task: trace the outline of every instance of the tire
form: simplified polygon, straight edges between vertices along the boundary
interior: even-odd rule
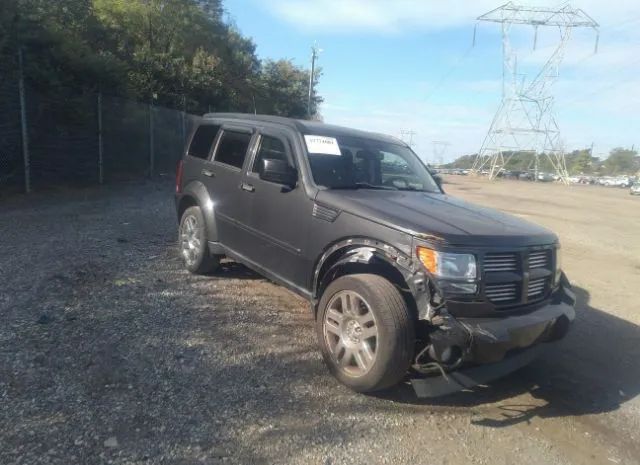
[[[192,273],[197,274],[205,274],[213,272],[219,265],[219,258],[211,255],[208,246],[206,234],[204,217],[201,210],[198,206],[194,206],[185,210],[180,221],[178,245],[186,269]]]
[[[332,374],[341,382],[355,391],[363,393],[381,390],[397,384],[404,378],[414,355],[415,330],[413,319],[402,296],[392,283],[380,276],[371,274],[355,274],[341,277],[332,282],[324,292],[320,300],[316,322],[316,331],[324,360]]]

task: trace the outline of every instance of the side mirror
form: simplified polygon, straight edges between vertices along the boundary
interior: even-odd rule
[[[443,181],[441,176],[436,174],[433,174],[432,176],[434,180],[440,189],[442,190],[442,181]]]
[[[275,159],[263,159],[260,167],[259,168],[259,178],[262,180],[284,185],[290,188],[294,188],[297,182],[298,175],[297,170],[291,167],[286,161]]]

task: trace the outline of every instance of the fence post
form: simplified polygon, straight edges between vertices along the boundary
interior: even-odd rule
[[[187,150],[186,149],[186,117],[184,109],[181,113],[181,124],[183,148],[183,151]]]
[[[98,156],[99,184],[104,184],[103,156],[103,132],[102,109],[102,96],[101,91],[98,95],[98,104],[97,108],[98,114]]]
[[[30,165],[30,159],[28,135],[28,129],[27,114],[25,90],[23,62],[23,52],[21,47],[18,54],[19,62],[19,94],[21,113],[21,124],[22,146],[24,169],[25,193],[31,193]]]
[[[153,96],[152,99],[148,106],[149,116],[149,151],[150,149],[149,158],[149,177],[153,177],[155,161],[154,144],[154,129],[153,106]]]

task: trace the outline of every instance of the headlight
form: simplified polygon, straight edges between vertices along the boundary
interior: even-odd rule
[[[560,244],[558,243],[556,247],[555,260],[555,267],[554,284],[557,285],[560,281],[560,279],[562,271],[562,256]]]
[[[470,254],[462,254],[437,251],[426,247],[419,246],[417,249],[417,254],[420,261],[430,273],[436,277],[446,279],[473,280],[476,278],[476,260],[474,255]]]

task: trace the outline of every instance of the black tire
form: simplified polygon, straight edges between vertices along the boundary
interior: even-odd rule
[[[332,282],[325,290],[320,300],[316,322],[316,331],[324,360],[332,374],[341,382],[355,391],[363,393],[381,390],[398,384],[406,375],[414,354],[415,329],[414,321],[402,296],[393,284],[381,276],[370,274],[355,274],[341,277]],[[368,309],[374,316],[377,333],[375,337],[375,356],[368,370],[359,376],[349,373],[339,363],[334,352],[339,342],[347,337],[338,336],[325,329],[325,319],[330,305],[337,306],[338,298],[353,292],[363,298]],[[346,323],[343,315],[340,328]],[[354,355],[352,363],[359,365]],[[333,342],[335,349],[330,348]],[[360,350],[355,347],[354,352]]]
[[[205,274],[213,272],[219,265],[219,258],[210,254],[207,241],[204,217],[199,206],[193,206],[185,210],[180,221],[178,243],[180,252],[186,269],[192,273],[197,274]]]

